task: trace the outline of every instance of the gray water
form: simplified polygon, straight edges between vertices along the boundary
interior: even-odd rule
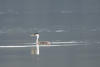
[[[43,41],[47,40],[48,41],[82,41],[91,42],[91,44],[87,45],[79,45],[67,47],[50,47],[46,48],[42,47],[40,49],[40,54],[39,56],[33,55],[31,55],[31,48],[0,48],[0,67],[100,67],[100,44],[94,44],[92,43],[94,42],[98,42],[100,43],[100,0],[0,0],[0,46],[3,45],[11,45],[15,46],[16,45],[15,43],[17,40],[17,43],[22,43],[33,42],[31,37],[29,36],[33,33],[39,32],[41,36],[40,35],[40,40]]]
[[[82,45],[62,47],[46,47],[48,48],[42,47],[40,49],[40,54],[39,56],[35,55],[32,55],[31,52],[31,48],[0,48],[0,67],[100,67],[100,44],[91,44],[89,45]]]

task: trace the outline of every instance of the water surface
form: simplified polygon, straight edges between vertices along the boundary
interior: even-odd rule
[[[40,54],[39,56],[35,55],[32,55],[31,52],[31,48],[0,48],[0,67],[100,67],[100,45],[98,44],[93,44],[89,45],[81,45],[62,47],[41,47],[40,50]]]

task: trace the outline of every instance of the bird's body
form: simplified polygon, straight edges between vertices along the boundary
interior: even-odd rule
[[[51,42],[47,41],[39,41],[39,45],[51,45]]]

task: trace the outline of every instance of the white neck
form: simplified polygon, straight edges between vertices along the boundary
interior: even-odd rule
[[[36,34],[37,39],[39,39],[39,34]]]
[[[36,43],[37,55],[39,55],[39,35],[37,33],[36,38],[37,36],[36,41]]]

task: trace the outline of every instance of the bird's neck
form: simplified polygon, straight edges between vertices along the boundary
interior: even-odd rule
[[[37,45],[39,42],[39,36],[37,36],[36,41]]]

